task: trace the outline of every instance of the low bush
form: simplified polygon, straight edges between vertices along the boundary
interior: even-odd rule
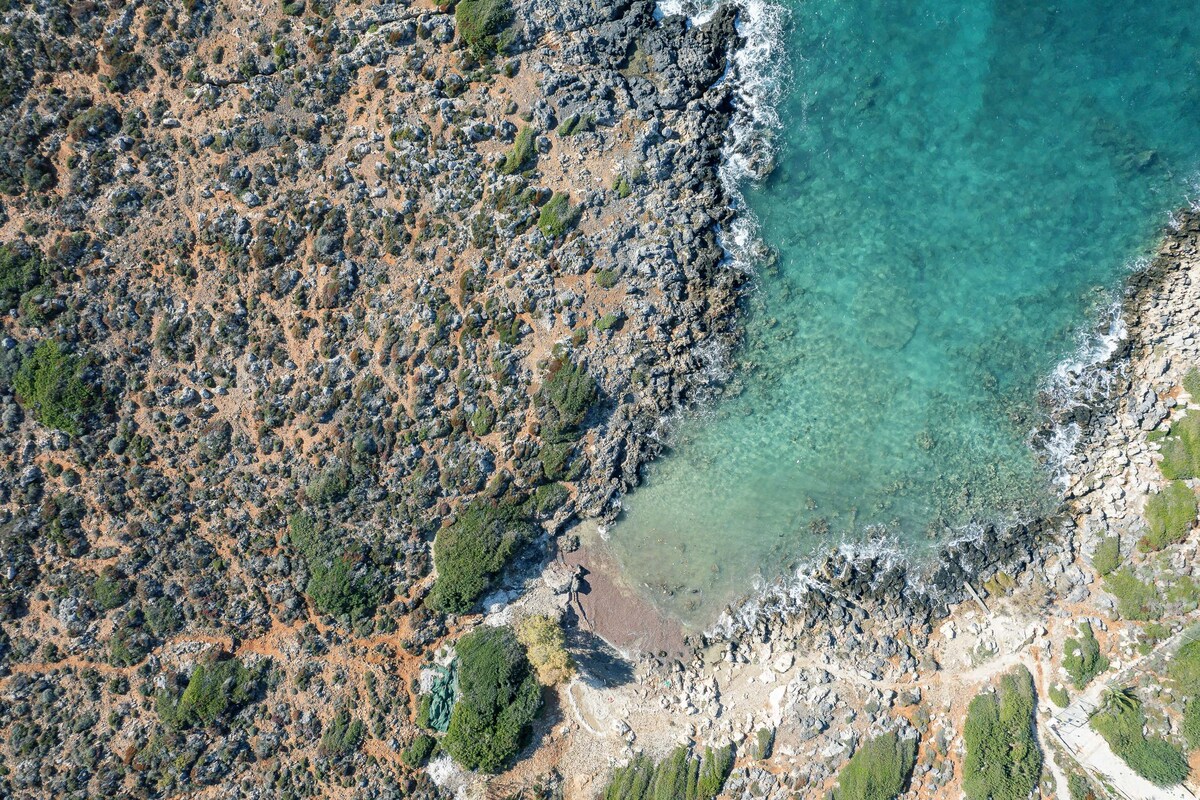
[[[459,697],[452,712],[449,728],[443,740],[444,749],[460,764],[469,769],[493,773],[505,767],[517,753],[526,734],[541,705],[541,690],[524,651],[513,632],[508,627],[480,627],[457,642]]]
[[[1093,567],[1101,576],[1105,576],[1114,571],[1121,564],[1120,539],[1116,535],[1103,538],[1097,546],[1092,558]]]
[[[966,751],[963,767],[963,791],[969,800],[1025,800],[1037,787],[1042,767],[1042,755],[1038,747],[1034,730],[1035,695],[1031,676],[1023,666],[1002,676],[996,691],[983,693],[974,698],[969,706],[963,734]]]
[[[1195,493],[1181,480],[1173,480],[1161,491],[1150,497],[1146,504],[1145,517],[1150,531],[1139,541],[1139,548],[1144,552],[1158,551],[1171,544],[1182,541],[1190,531],[1197,517],[1198,509]]]
[[[568,195],[556,192],[547,203],[541,209],[537,224],[539,230],[546,239],[553,240],[563,235],[578,222],[580,215],[579,210],[571,205]]]
[[[516,506],[477,501],[460,508],[453,524],[440,530],[435,538],[433,550],[437,579],[429,600],[433,607],[445,613],[464,613],[470,610],[488,587],[492,577],[502,569],[517,547],[529,534],[530,524]]]
[[[729,745],[718,749],[706,748],[702,756],[691,755],[686,747],[679,747],[657,764],[645,755],[638,755],[629,765],[615,769],[604,794],[604,800],[713,800],[723,788],[734,761],[733,747]]]
[[[1200,747],[1200,641],[1190,641],[1178,650],[1169,664],[1168,673],[1185,699],[1184,711],[1182,723],[1182,732],[1191,748]]]
[[[1187,414],[1173,424],[1168,433],[1161,441],[1160,446],[1162,457],[1160,468],[1163,475],[1169,480],[1184,479],[1200,477],[1200,412]]]
[[[596,381],[585,368],[564,357],[558,357],[551,362],[544,377],[542,385],[535,398],[543,419],[544,428],[543,439],[552,443],[570,441],[577,437],[579,429],[599,395]]]
[[[1068,690],[1056,683],[1049,686],[1048,690],[1049,698],[1054,704],[1060,708],[1066,708],[1070,702],[1070,698]]]
[[[516,136],[512,147],[507,154],[499,169],[502,174],[509,175],[524,171],[531,163],[535,156],[534,139],[533,130],[528,126],[524,126],[519,131]]]
[[[351,718],[349,712],[343,709],[337,713],[323,732],[320,743],[320,750],[323,754],[333,757],[342,756],[357,750],[364,737],[364,725],[360,720]]]
[[[178,729],[211,724],[228,716],[247,704],[254,698],[261,678],[261,670],[252,670],[243,665],[239,659],[229,659],[224,661],[196,664],[186,686],[178,698],[167,692],[160,693],[157,705],[160,718],[170,727]]]
[[[1181,784],[1189,773],[1186,757],[1178,747],[1159,737],[1147,737],[1144,732],[1146,719],[1140,703],[1130,692],[1113,692],[1100,711],[1092,716],[1090,724],[1108,743],[1114,753],[1139,775],[1157,786],[1171,786]]]
[[[524,619],[517,630],[518,639],[526,649],[527,656],[537,672],[539,680],[545,685],[554,685],[566,681],[574,674],[575,665],[565,646],[565,637],[558,622],[545,615],[537,615]]]
[[[66,352],[56,340],[44,340],[35,347],[31,354],[23,359],[14,378],[14,387],[18,397],[41,424],[78,436],[83,431],[88,412],[96,400],[95,393],[85,378],[83,360]]]
[[[7,244],[0,244],[0,314],[5,313],[17,307],[21,295],[37,286],[45,277],[47,266],[43,260],[39,251],[22,242]]]
[[[1200,369],[1193,367],[1187,371],[1182,380],[1182,387],[1191,395],[1193,402],[1200,402]]]
[[[904,789],[915,765],[916,741],[890,732],[865,741],[855,752],[838,777],[838,784],[833,794],[835,800],[894,800]]]
[[[289,540],[308,565],[309,578],[304,590],[320,613],[355,621],[371,618],[385,594],[384,580],[376,564],[339,542],[337,537],[321,526],[311,515],[301,512],[289,517]]]
[[[402,759],[406,765],[412,769],[419,769],[427,763],[437,744],[436,739],[430,735],[422,733],[418,735],[402,753]]]
[[[1154,586],[1140,581],[1129,567],[1123,567],[1107,575],[1104,580],[1104,588],[1117,599],[1116,607],[1122,617],[1129,620],[1144,621],[1158,616],[1161,610],[1158,593]]]
[[[478,56],[491,56],[504,49],[500,34],[511,23],[512,13],[506,0],[459,0],[455,8],[455,20],[458,34],[467,46]]]
[[[1108,668],[1109,662],[1100,652],[1099,644],[1094,635],[1090,623],[1085,620],[1079,624],[1078,630],[1080,635],[1078,639],[1068,638],[1064,644],[1063,666],[1071,678],[1076,689],[1083,689],[1095,676]]]

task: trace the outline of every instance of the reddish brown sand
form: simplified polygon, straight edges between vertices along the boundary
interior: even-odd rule
[[[571,607],[579,618],[578,626],[601,637],[615,648],[627,653],[635,650],[657,655],[678,656],[685,651],[684,632],[679,623],[664,616],[644,597],[621,579],[618,566],[594,530],[581,532],[581,546],[574,552],[561,554],[562,560],[569,565],[583,568],[578,591],[573,595]]]

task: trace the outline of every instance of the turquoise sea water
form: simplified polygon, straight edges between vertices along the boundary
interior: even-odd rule
[[[1200,22],[1193,3],[1164,0],[1143,4],[1097,0],[1065,0],[1056,4],[970,0],[806,0],[792,3],[786,33],[791,80],[779,106],[778,165],[763,185],[746,188],[746,198],[778,260],[758,268],[746,345],[737,357],[741,393],[676,429],[673,452],[649,469],[646,484],[630,496],[610,539],[629,576],[667,610],[693,625],[711,624],[726,601],[753,591],[755,579],[784,576],[807,556],[840,543],[888,541],[919,558],[970,521],[1003,519],[1044,509],[1054,501],[1050,478],[1026,440],[1039,419],[1037,390],[1111,303],[1130,265],[1148,254],[1169,213],[1191,197],[1200,163]]]

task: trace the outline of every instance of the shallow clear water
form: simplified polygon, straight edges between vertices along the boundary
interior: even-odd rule
[[[792,4],[787,44],[793,81],[783,97],[777,167],[766,183],[745,193],[778,263],[760,268],[745,347],[738,357],[742,393],[677,429],[673,453],[650,468],[646,485],[626,499],[626,512],[610,534],[630,579],[691,625],[711,624],[725,602],[752,591],[756,578],[778,578],[815,551],[843,542],[890,540],[912,554],[928,553],[966,523],[1035,512],[1053,502],[1050,480],[1026,441],[1038,420],[1037,389],[1113,297],[1132,262],[1148,253],[1169,212],[1187,201],[1200,163],[1200,23],[1193,3],[1163,0],[1150,4],[1065,0],[1051,9],[1033,2],[809,0]]]

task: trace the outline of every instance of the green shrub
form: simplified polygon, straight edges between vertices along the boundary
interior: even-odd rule
[[[186,687],[177,699],[166,693],[160,693],[158,700],[158,711],[161,719],[170,727],[178,729],[211,724],[231,714],[251,701],[258,687],[261,670],[249,670],[238,658],[207,664],[202,663],[195,666]]]
[[[632,192],[632,185],[625,175],[618,175],[613,182],[612,187],[619,199],[623,199],[629,196]]]
[[[515,756],[541,704],[541,689],[519,642],[511,630],[503,627],[481,627],[458,641],[456,648],[459,664],[459,698],[454,707],[449,727],[443,741],[446,751],[460,764],[469,769],[497,773]]]
[[[498,170],[503,174],[511,175],[522,171],[530,165],[535,156],[533,129],[528,126],[523,126],[516,135],[513,145]]]
[[[464,613],[470,610],[488,587],[492,577],[502,569],[519,544],[529,534],[529,523],[516,507],[476,501],[460,509],[453,524],[440,530],[435,539],[433,548],[437,579],[430,598],[433,606],[444,613]]]
[[[1054,704],[1060,708],[1066,708],[1070,702],[1069,692],[1059,684],[1055,683],[1050,686],[1048,690],[1049,698]]]
[[[413,741],[402,753],[402,759],[407,766],[415,770],[424,766],[428,761],[436,746],[436,740],[431,735],[421,733]]]
[[[1063,666],[1071,678],[1076,689],[1083,689],[1095,676],[1108,668],[1109,662],[1100,652],[1099,644],[1094,635],[1090,623],[1085,620],[1078,625],[1080,639],[1068,638],[1064,644]]]
[[[1139,702],[1129,693],[1116,692],[1116,696],[1110,697],[1101,710],[1092,716],[1090,724],[1108,743],[1116,755],[1124,760],[1133,771],[1150,782],[1160,786],[1169,786],[1181,784],[1188,775],[1188,764],[1181,750],[1166,740],[1156,737],[1147,737],[1144,732],[1146,718]]]
[[[318,504],[329,504],[342,499],[347,495],[351,487],[349,472],[343,464],[336,463],[328,466],[305,487],[305,495],[309,501]]]
[[[477,408],[472,414],[469,420],[469,424],[473,433],[478,436],[486,436],[492,431],[496,417],[495,410],[489,398],[484,397],[479,404]]]
[[[618,278],[616,271],[611,269],[601,269],[596,271],[595,276],[595,281],[598,286],[607,289],[612,288],[616,285]]]
[[[499,34],[510,23],[512,14],[506,0],[459,0],[455,9],[456,28],[460,37],[475,54],[481,56],[493,55],[504,48]]]
[[[583,131],[590,131],[595,129],[595,117],[591,115],[582,116],[579,114],[573,114],[558,126],[557,133],[561,136],[570,136]]]
[[[1068,791],[1070,800],[1097,800],[1097,796],[1089,781],[1082,775],[1078,773],[1071,773],[1068,777]]]
[[[1190,641],[1178,650],[1169,664],[1168,673],[1175,682],[1180,693],[1186,697],[1182,725],[1182,731],[1191,748],[1200,747],[1200,641]]]
[[[1193,367],[1187,371],[1182,380],[1183,387],[1192,398],[1193,402],[1200,402],[1200,369]]]
[[[346,617],[353,621],[372,617],[377,606],[383,599],[385,588],[379,569],[374,563],[358,557],[351,558],[333,535],[323,529],[309,513],[299,512],[289,518],[289,540],[308,565],[309,579],[304,590],[320,613],[337,617]]]
[[[14,379],[14,387],[18,397],[31,411],[34,417],[42,424],[77,436],[82,432],[88,410],[95,402],[95,394],[84,378],[84,366],[80,359],[67,353],[56,340],[44,340],[22,361]]]
[[[540,516],[544,516],[552,513],[562,506],[567,500],[569,496],[567,489],[560,483],[550,483],[539,486],[530,497],[528,506],[532,513]]]
[[[706,748],[702,756],[689,755],[687,747],[679,747],[657,764],[644,755],[639,755],[628,765],[614,770],[604,794],[604,800],[713,800],[721,791],[734,762],[732,744],[718,749]]]
[[[1154,586],[1144,583],[1137,578],[1129,567],[1123,567],[1106,576],[1104,580],[1104,588],[1117,599],[1116,607],[1122,617],[1129,620],[1145,620],[1154,618],[1160,614],[1161,606],[1158,601],[1158,593]]]
[[[1145,517],[1150,531],[1139,541],[1139,548],[1144,552],[1158,551],[1170,544],[1182,541],[1190,531],[1196,519],[1198,510],[1195,493],[1182,481],[1173,480],[1161,491],[1148,498],[1145,509]]]
[[[606,331],[615,328],[619,328],[623,320],[623,314],[618,312],[604,314],[595,324],[596,328],[601,331]]]
[[[1163,475],[1170,480],[1200,477],[1200,413],[1189,413],[1173,424],[1168,433],[1161,441],[1160,446],[1162,457],[1160,468]]]
[[[1025,800],[1037,786],[1042,769],[1042,755],[1038,747],[1034,731],[1035,697],[1031,675],[1024,667],[1019,667],[1001,677],[997,691],[981,693],[970,702],[963,733],[966,753],[963,765],[963,790],[968,800]]]
[[[752,759],[759,760],[769,759],[773,751],[775,732],[775,728],[759,728],[756,733],[753,748],[750,754]]]
[[[0,314],[4,314],[17,307],[21,295],[37,286],[46,276],[47,266],[43,261],[39,251],[22,242],[0,244]]]
[[[837,788],[833,793],[835,800],[893,800],[901,793],[908,781],[915,763],[916,747],[915,740],[903,738],[892,732],[865,741],[856,751],[839,775]]]
[[[578,222],[580,214],[578,210],[571,206],[568,195],[555,193],[547,203],[541,209],[537,224],[539,230],[546,239],[553,240],[563,235]]]
[[[92,588],[92,595],[98,606],[105,611],[116,608],[124,604],[132,594],[133,590],[132,584],[122,573],[112,566],[104,568],[94,581]]]
[[[1092,560],[1093,566],[1099,575],[1105,576],[1114,571],[1121,564],[1120,541],[1119,536],[1111,536],[1103,538],[1096,548]]]
[[[542,439],[549,442],[560,442],[577,438],[578,430],[598,396],[597,384],[585,368],[559,356],[551,362],[535,399],[541,411],[545,428]]]
[[[320,743],[320,751],[335,758],[356,751],[364,737],[364,725],[360,720],[351,718],[347,710],[340,710],[323,732]]]

